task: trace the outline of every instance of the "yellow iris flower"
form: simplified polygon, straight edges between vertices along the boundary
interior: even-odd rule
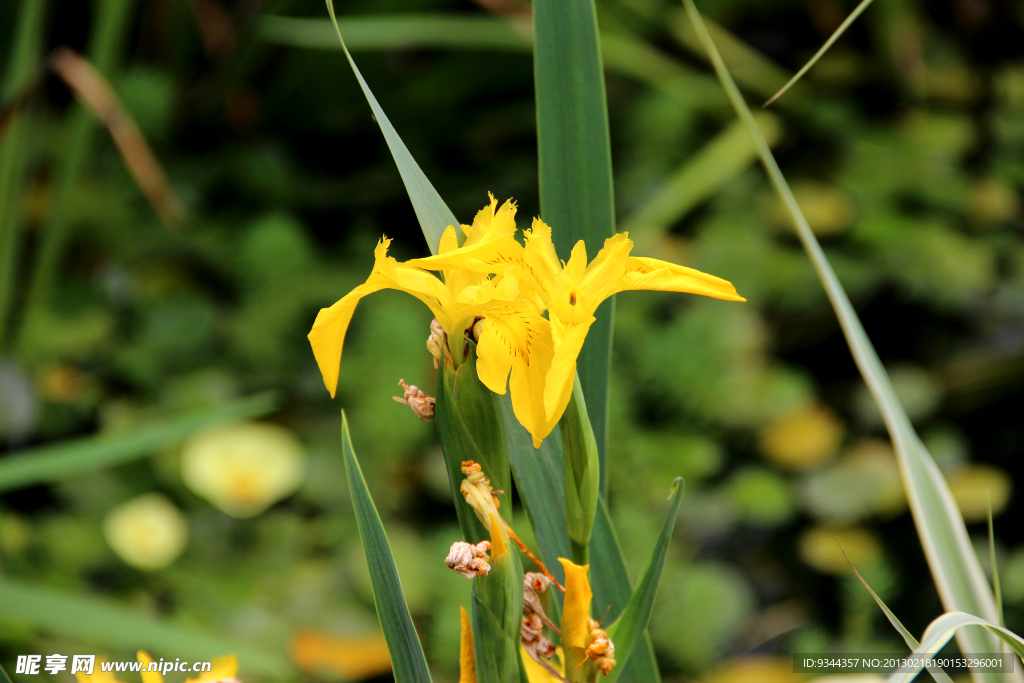
[[[515,240],[515,205],[509,200],[499,208],[491,195],[490,204],[478,213],[472,226],[462,226],[467,239],[460,248],[453,225],[443,233],[438,255],[401,263],[386,255],[389,240],[383,239],[375,249],[376,262],[369,279],[329,308],[321,310],[308,336],[328,390],[334,397],[345,332],[359,299],[385,288],[404,290],[428,305],[449,338],[449,350],[459,365],[463,334],[480,319],[476,372],[486,387],[503,395],[509,382],[515,417],[528,429],[537,448],[562,416],[571,395],[578,356],[599,304],[615,294],[626,290],[655,290],[693,293],[731,301],[745,301],[727,280],[661,260],[630,256],[633,244],[625,233],[610,237],[589,265],[583,240],[575,245],[567,262],[560,262],[551,240],[551,228],[536,218],[531,229],[524,231],[525,246]],[[428,272],[441,271],[443,280]]]
[[[449,226],[442,236],[438,256],[401,263],[386,255],[390,240],[383,238],[375,249],[375,265],[367,281],[328,308],[321,309],[308,336],[327,389],[335,396],[345,334],[356,306],[364,296],[383,289],[396,289],[412,294],[428,306],[449,339],[448,348],[457,366],[462,361],[464,333],[480,319],[476,370],[481,381],[493,392],[504,395],[508,383],[511,387],[513,408],[518,419],[533,434],[536,446],[550,432],[554,423],[546,423],[543,407],[543,379],[550,365],[552,347],[550,325],[535,302],[531,301],[516,276],[503,270],[492,278],[486,271],[450,267],[443,258],[450,252],[460,252],[454,226]],[[462,249],[489,249],[512,253],[523,251],[515,240],[515,205],[509,200],[499,209],[492,195],[490,204],[478,213],[472,226],[462,226],[466,239]],[[443,280],[432,274],[432,270],[441,272]]]

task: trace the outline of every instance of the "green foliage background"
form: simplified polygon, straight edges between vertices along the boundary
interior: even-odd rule
[[[263,27],[263,15],[325,17],[321,3],[146,0],[128,6],[125,35],[107,75],[163,165],[190,218],[174,232],[159,224],[102,128],[80,143],[69,91],[52,77],[34,91],[17,141],[27,150],[27,177],[16,206],[22,233],[0,372],[0,437],[9,451],[127,429],[153,418],[228,408],[237,397],[275,389],[280,409],[269,418],[295,431],[309,450],[310,472],[300,492],[253,520],[233,521],[187,490],[179,478],[175,443],[163,443],[145,459],[0,496],[0,560],[5,578],[89,596],[283,656],[292,634],[303,629],[358,637],[379,631],[338,442],[338,407],[345,407],[356,452],[392,544],[406,596],[437,679],[457,679],[458,604],[469,605],[469,585],[440,562],[458,533],[436,431],[392,400],[399,377],[434,394],[426,308],[402,293],[377,293],[361,304],[346,342],[337,401],[329,400],[304,337],[316,313],[366,278],[378,236],[387,233],[400,260],[427,252],[395,166],[341,51],[283,45]],[[740,305],[669,294],[623,294],[617,302],[608,457],[611,511],[636,581],[660,530],[673,478],[684,475],[686,489],[650,632],[668,680],[701,679],[727,659],[830,647],[863,650],[899,642],[855,578],[815,570],[806,550],[811,529],[865,528],[880,544],[857,564],[878,593],[916,635],[941,610],[908,513],[882,491],[893,483],[886,438],[816,278],[703,59],[680,5],[660,0],[598,0],[604,42],[618,217],[643,254],[678,262],[730,279],[749,303]],[[799,200],[855,304],[916,426],[951,481],[964,481],[972,463],[995,465],[994,487],[1019,476],[1024,268],[1020,191],[1024,185],[1024,15],[1011,3],[879,1],[761,124]],[[461,220],[468,223],[489,192],[519,200],[521,227],[539,211],[532,60],[516,39],[429,23],[422,13],[452,12],[488,20],[518,4],[439,0],[356,0],[338,6],[344,28],[399,14],[450,43],[438,48],[396,40],[395,27],[352,43],[363,74],[420,166]],[[719,1],[700,8],[741,42],[719,44],[750,101],[764,101],[825,39],[854,5],[836,0]],[[145,574],[123,564],[103,542],[100,522],[113,505],[151,489],[164,492],[188,513],[191,535],[186,555],[167,569]],[[795,470],[768,456],[773,424],[821,405],[841,424],[841,436],[817,467]],[[1024,629],[1024,541],[1014,495],[995,522],[1009,628]],[[96,650],[82,632],[35,626],[0,610],[0,646],[5,667],[17,653]],[[96,6],[63,0],[48,6],[44,51],[66,44],[84,51]],[[58,212],[69,227],[48,301],[28,297],[46,230]],[[56,181],[69,148],[85,144],[83,170],[64,196]],[[8,60],[19,2],[0,5],[0,58]],[[792,449],[816,433],[814,420],[781,439]],[[968,527],[984,543],[984,524]]]

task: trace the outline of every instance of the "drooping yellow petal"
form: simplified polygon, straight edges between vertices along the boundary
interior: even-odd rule
[[[507,554],[506,532],[503,525],[495,513],[490,513],[490,519],[491,551],[490,557],[492,565]]]
[[[464,607],[460,607],[461,626],[460,643],[460,674],[459,683],[477,683],[473,636],[470,619]]]
[[[629,257],[618,291],[639,290],[650,290],[692,293],[719,299],[742,302],[746,300],[738,295],[734,286],[726,280],[697,270],[655,259],[639,257]]]
[[[551,334],[549,321],[540,316],[532,304],[519,300],[507,302],[495,302],[481,311],[485,316],[477,346],[477,373],[482,383],[495,393],[504,395],[508,377],[518,361],[526,363],[539,362],[546,365],[550,363]]]
[[[592,593],[588,577],[589,565],[580,566],[564,558],[558,558],[565,570],[565,590],[564,603],[561,626],[561,636],[563,647],[578,650],[585,649],[589,630],[588,626],[592,597]]]
[[[137,661],[142,662],[141,673],[142,683],[163,683],[163,677],[161,673],[157,671],[148,671],[149,666],[154,660],[145,650],[137,650]]]
[[[211,671],[202,673],[196,677],[186,679],[185,683],[206,683],[228,679],[237,679],[237,655],[231,654],[212,660]]]
[[[383,237],[375,249],[375,266],[368,279],[330,307],[320,310],[311,330],[307,336],[327,388],[333,398],[336,392],[342,352],[345,336],[356,306],[363,297],[382,289],[398,289],[412,294],[429,306],[443,327],[448,319],[444,314],[443,305],[449,294],[443,283],[430,273],[398,264],[393,257],[387,257],[387,250],[391,240]]]
[[[560,679],[548,671],[539,663],[533,659],[525,647],[521,646],[521,657],[523,662],[523,666],[529,683],[563,683]],[[557,647],[556,650],[557,661],[554,657],[549,661],[549,665],[560,675],[564,675],[564,668],[561,661],[564,655],[561,647]]]
[[[572,326],[564,336],[554,346],[551,366],[546,376],[544,390],[544,407],[547,420],[554,422],[558,420],[566,408],[571,396],[576,372],[576,363],[589,329],[595,319],[592,315],[585,323]]]

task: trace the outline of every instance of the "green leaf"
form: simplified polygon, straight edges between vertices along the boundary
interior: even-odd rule
[[[787,91],[805,74],[811,69],[814,65],[870,4],[874,0],[862,0],[846,19],[833,33],[820,49],[783,87],[764,103],[764,107],[769,106]]]
[[[998,622],[1001,626],[1005,624],[1003,607],[1002,593],[997,561],[996,553],[993,518],[991,503],[991,496],[989,495],[988,502],[987,519],[989,550],[989,555],[992,578],[994,596],[998,618]]]
[[[208,408],[165,419],[121,433],[91,436],[13,453],[0,461],[0,491],[8,490],[66,479],[88,472],[144,457],[161,447],[175,442],[201,429],[221,423],[257,417],[271,412],[277,407],[274,393],[264,393],[215,408]]]
[[[432,13],[372,15],[339,18],[338,23],[348,51],[421,48],[533,53],[533,26],[487,15]],[[601,48],[604,65],[609,71],[645,84],[688,103],[698,101],[716,105],[725,99],[715,81],[631,35],[616,33],[602,33]],[[343,50],[330,20],[273,16],[266,16],[261,24],[260,37],[265,41],[297,48]]]
[[[344,46],[350,51],[388,49],[428,48],[471,49],[528,53],[532,48],[532,28],[527,24],[521,27],[524,31],[506,21],[487,15],[467,15],[434,13],[342,17],[338,21],[339,30],[345,37]],[[320,49],[339,49],[338,38],[331,22],[319,19],[267,16],[262,19],[259,36],[265,41],[297,47]]]
[[[19,245],[21,192],[27,160],[26,142],[29,137],[29,117],[22,113],[14,113],[6,134],[0,129],[0,351],[5,347],[8,315],[13,291]],[[46,1],[41,0],[21,4],[7,69],[0,92],[0,106],[6,106],[13,102],[32,80],[32,76],[40,68]]]
[[[586,405],[578,376],[576,376],[569,403],[559,421],[559,425],[563,451],[563,467],[565,510],[568,534],[572,544],[572,561],[580,565],[589,563],[589,542],[597,505],[599,466],[595,437],[588,418]]]
[[[936,655],[957,631],[966,627],[982,626],[1008,645],[1020,657],[1024,657],[1024,639],[998,624],[961,612],[951,612],[938,617],[927,627],[919,645],[912,654],[913,659],[920,660],[926,655]],[[922,666],[912,666],[907,671],[895,673],[887,679],[887,683],[909,683],[921,670]],[[1004,680],[1012,674],[1000,673],[998,674],[986,674],[997,680]],[[995,651],[976,651],[981,654]],[[1013,670],[1018,671],[1016,665]]]
[[[919,642],[903,625],[895,615],[874,591],[850,561],[840,543],[840,548],[843,553],[844,557],[856,576],[883,612],[891,624],[900,634],[910,649],[914,650],[919,647]],[[938,667],[928,667],[928,671],[938,683],[953,683],[948,675]]]
[[[614,199],[608,117],[596,14],[593,0],[535,0],[533,4],[535,47],[534,54],[541,216],[551,227],[556,249],[566,259],[577,240],[584,240],[591,258],[615,231]],[[614,299],[608,299],[598,310],[577,363],[577,371],[584,393],[600,456],[601,492],[606,491],[607,392],[611,353]]]
[[[990,621],[999,620],[995,601],[956,504],[942,474],[922,443],[897,397],[886,372],[857,315],[794,198],[748,107],[725,66],[692,0],[683,0],[698,35],[732,104],[756,143],[759,154],[772,182],[792,217],[798,236],[810,258],[837,316],[859,370],[879,407],[893,442],[909,503],[928,562],[940,596],[946,609],[982,615]],[[962,651],[970,653],[994,652],[996,644],[979,629],[969,629],[957,634]],[[993,675],[979,674],[979,680],[997,680]]]
[[[646,631],[652,614],[663,568],[667,555],[669,543],[673,532],[684,487],[682,478],[678,478],[674,481],[669,510],[651,557],[641,576],[639,583],[622,614],[607,631],[616,648],[616,654],[619,664],[605,680],[609,683],[615,683],[624,667],[629,661],[635,646],[642,643],[642,637]]]
[[[477,679],[479,683],[518,683],[520,675],[519,661],[519,650],[523,603],[523,570],[518,554],[510,541],[506,541],[509,545],[504,556],[495,561],[492,554],[491,571],[485,576],[480,576],[473,580],[473,609],[472,613]]]
[[[386,140],[406,188],[431,253],[436,254],[444,229],[450,225],[460,224],[419,167],[382,109],[363,78],[345,44],[334,11],[333,0],[326,0],[327,7],[336,32],[345,54]]]
[[[542,441],[540,449],[533,448],[531,434],[517,421],[512,408],[510,397],[507,393],[499,398],[503,416],[506,439],[511,469],[519,496],[540,548],[541,557],[547,568],[560,582],[564,584],[564,570],[556,558],[572,556],[565,515],[561,440],[558,432],[554,431]]]
[[[665,180],[655,193],[636,209],[619,227],[628,233],[641,251],[696,206],[712,196],[727,183],[744,171],[757,157],[757,150],[742,122],[734,122],[693,155]],[[769,144],[774,145],[780,137],[781,126],[777,118],[761,113],[756,119]]]
[[[12,682],[5,668],[0,664],[0,683],[12,683]]]
[[[366,556],[378,616],[391,658],[396,683],[418,683],[431,681],[424,653],[405,600],[394,559],[381,521],[367,486],[352,446],[346,417],[342,410],[341,440],[347,477],[358,527]]]
[[[629,605],[633,592],[621,549],[610,518],[604,498],[599,498],[590,545],[591,584],[594,596],[593,602],[595,613],[603,613],[607,609],[607,618],[615,622]],[[658,683],[661,679],[649,635],[644,633],[643,642],[621,669],[619,677],[622,681],[632,683]]]
[[[214,635],[173,624],[97,598],[39,587],[10,577],[0,578],[0,617],[29,625],[44,632],[101,647],[127,650],[146,649],[158,656],[206,660],[232,653],[237,655],[243,674],[248,671],[280,679],[292,679],[296,674],[284,650],[243,644],[223,640]]]
[[[39,231],[40,240],[26,299],[23,330],[32,327],[32,318],[49,307],[51,294],[59,272],[61,257],[74,225],[72,196],[85,168],[97,130],[97,119],[79,103],[75,103],[66,125],[66,135],[55,165],[52,195],[46,221]],[[109,0],[96,5],[96,13],[86,57],[109,81],[133,13],[134,0]],[[24,334],[19,341],[23,354],[30,355],[33,350]]]
[[[498,396],[484,386],[476,374],[476,347],[470,340],[468,358],[455,370],[443,362],[437,373],[435,404],[435,420],[441,442],[456,510],[465,541],[477,543],[490,537],[460,492],[460,486],[465,477],[461,470],[461,462],[472,460],[480,464],[493,489],[509,494],[511,490],[511,475]],[[506,495],[502,516],[511,524],[511,495]]]

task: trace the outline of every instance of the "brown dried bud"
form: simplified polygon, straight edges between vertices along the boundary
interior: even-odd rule
[[[491,548],[490,542],[485,540],[475,545],[461,541],[453,543],[449,553],[445,560],[445,564],[451,569],[465,578],[469,579],[488,574],[491,568],[486,554]]]
[[[440,362],[444,356],[445,342],[445,333],[439,322],[434,318],[431,323],[431,333],[427,340],[426,345],[433,357],[434,368],[438,370]]]
[[[404,389],[404,397],[391,397],[396,401],[408,405],[419,418],[423,421],[428,422],[433,420],[435,416],[435,407],[436,401],[434,397],[427,396],[424,392],[414,385],[407,385],[404,381],[404,379],[400,379],[399,385]]]
[[[600,623],[593,619],[588,619],[589,634],[588,639],[589,644],[584,655],[584,659],[593,661],[594,665],[607,677],[616,665],[614,655],[615,647],[605,631],[600,628]]]
[[[524,615],[528,617],[532,614],[536,615],[549,629],[560,635],[560,631],[556,625],[552,623],[546,614],[539,594],[544,592],[552,582],[549,578],[540,573],[534,572],[524,574]]]

